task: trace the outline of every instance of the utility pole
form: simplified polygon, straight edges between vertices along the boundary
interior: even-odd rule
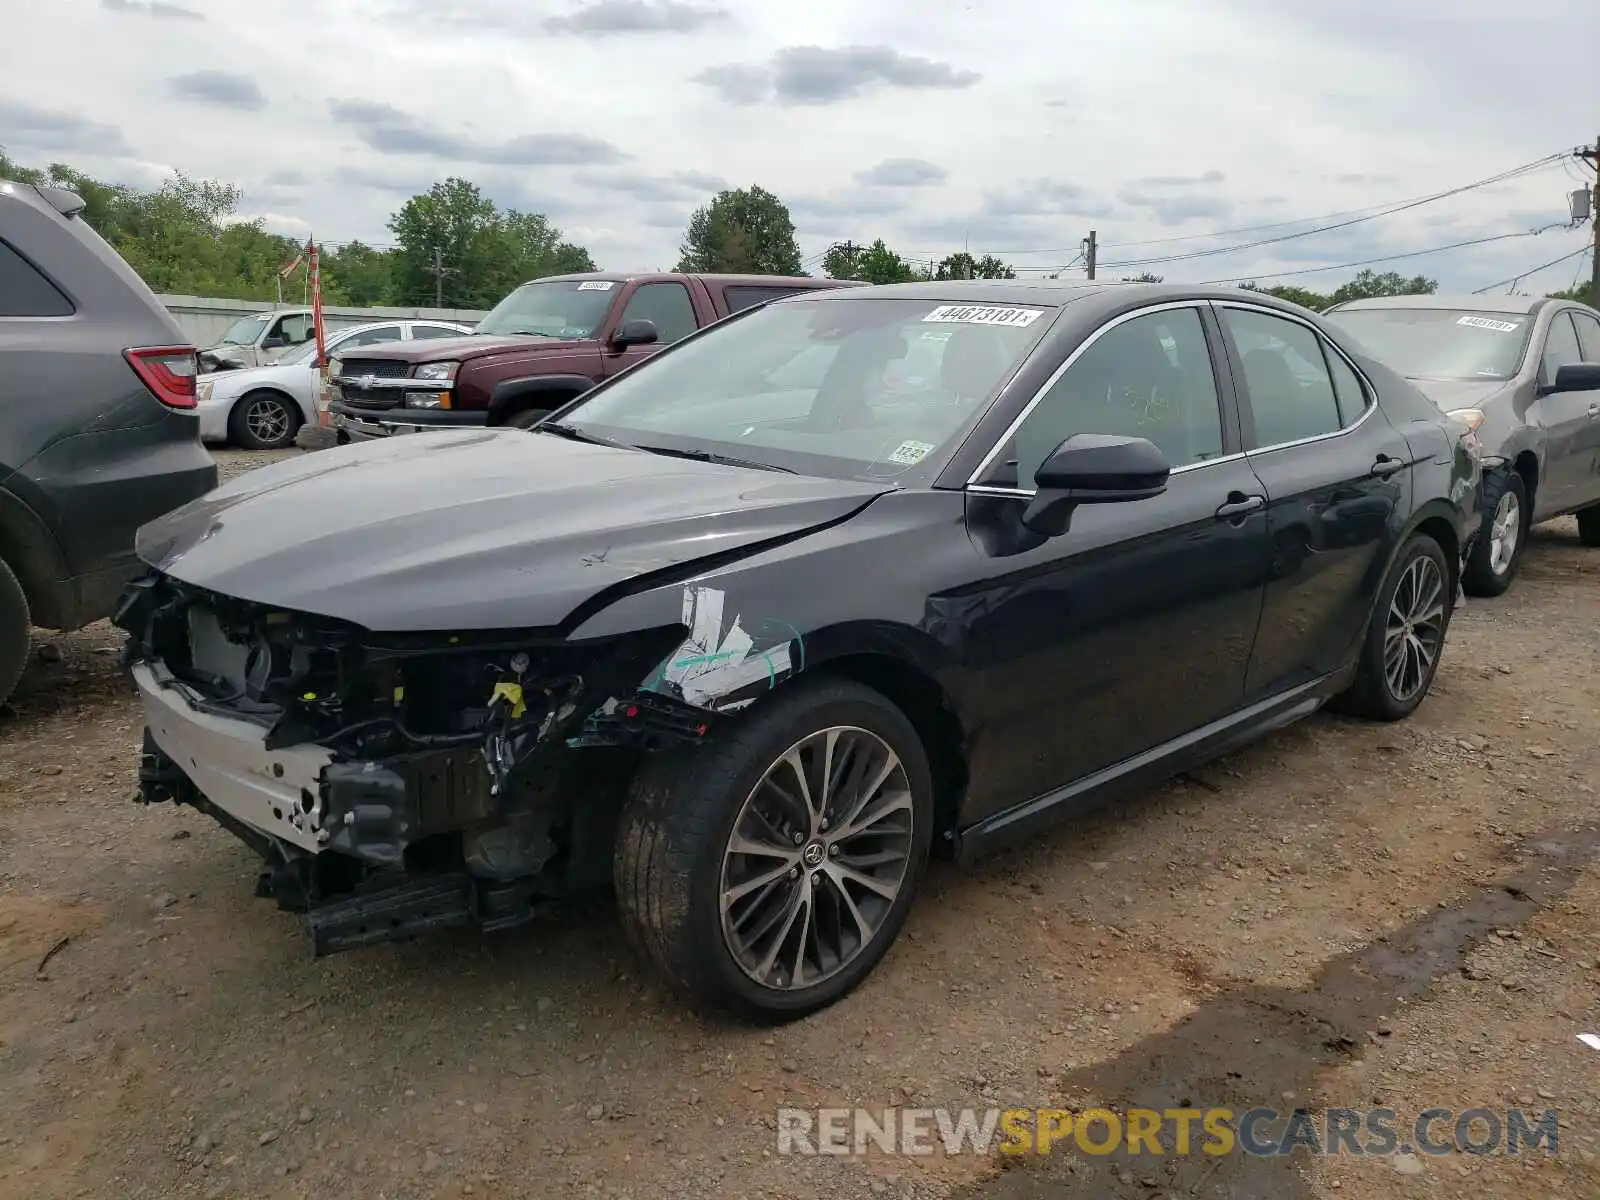
[[[1574,152],[1574,157],[1588,161],[1596,170],[1596,184],[1593,191],[1590,209],[1594,234],[1591,267],[1591,280],[1588,302],[1592,305],[1600,305],[1600,137],[1597,137],[1594,148],[1582,147]]]
[[[1086,265],[1086,278],[1093,281],[1096,277],[1096,265],[1098,244],[1097,239],[1097,231],[1091,230],[1084,242]]]
[[[442,294],[442,285],[444,276],[457,273],[455,268],[445,267],[442,263],[442,255],[440,250],[436,245],[433,249],[432,263],[429,272],[435,279],[435,309],[443,309]]]

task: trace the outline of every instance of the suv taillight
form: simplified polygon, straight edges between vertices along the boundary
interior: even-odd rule
[[[198,358],[196,348],[190,347],[131,348],[124,351],[125,357],[143,382],[164,405],[179,409],[196,408],[197,392]]]

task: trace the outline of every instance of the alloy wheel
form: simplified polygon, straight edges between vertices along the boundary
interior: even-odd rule
[[[1520,505],[1516,495],[1508,489],[1499,499],[1491,519],[1489,535],[1489,567],[1496,576],[1504,575],[1510,568],[1520,541],[1521,533],[1521,516]]]
[[[1442,645],[1445,617],[1445,582],[1439,567],[1431,556],[1422,556],[1414,559],[1405,569],[1394,591],[1388,611],[1384,643],[1384,675],[1391,696],[1400,703],[1406,703],[1427,685]]]
[[[277,400],[262,398],[253,402],[245,416],[245,427],[253,437],[264,443],[276,443],[285,437],[288,431],[290,418],[287,409]]]
[[[812,987],[842,972],[873,942],[911,873],[914,807],[905,765],[882,737],[856,726],[837,726],[815,732],[795,743],[770,766],[740,809],[724,852],[719,895],[723,937],[730,954],[749,978],[764,987],[788,991]]]

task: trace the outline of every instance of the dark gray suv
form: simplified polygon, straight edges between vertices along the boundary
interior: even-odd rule
[[[137,527],[212,489],[217,467],[200,442],[196,402],[196,350],[144,283],[80,215],[84,201],[72,192],[0,180],[0,703],[11,693],[27,659],[32,625],[69,631],[110,615],[129,575],[138,568],[132,544]]]

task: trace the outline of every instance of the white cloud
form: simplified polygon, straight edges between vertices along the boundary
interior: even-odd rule
[[[1525,0],[1512,10],[1481,0],[1352,0],[1337,12],[1273,0],[1095,0],[1072,6],[1034,0],[989,7],[939,0],[773,5],[751,0],[461,0],[447,15],[423,0],[311,0],[278,8],[231,1],[60,0],[7,13],[6,44],[19,49],[0,81],[0,144],[23,163],[65,162],[101,177],[149,186],[158,165],[241,184],[245,210],[326,240],[391,241],[385,220],[410,193],[452,173],[473,179],[499,201],[544,211],[608,267],[669,267],[689,213],[719,186],[761,184],[790,203],[810,263],[836,238],[876,239],[926,259],[968,246],[1034,270],[1066,265],[1092,227],[1107,267],[1269,237],[1275,230],[1199,241],[1191,235],[1372,206],[1442,190],[1593,138],[1590,48],[1600,42],[1600,8],[1567,0]],[[1258,275],[1349,262],[1562,220],[1576,179],[1557,163],[1542,173],[1327,235],[1179,262],[1126,266],[1179,280]],[[1387,265],[1458,287],[1478,287],[1579,246],[1582,234],[1555,232]],[[1552,288],[1570,283],[1571,264],[1534,282]],[[1309,286],[1342,280],[1333,272],[1302,277]]]

